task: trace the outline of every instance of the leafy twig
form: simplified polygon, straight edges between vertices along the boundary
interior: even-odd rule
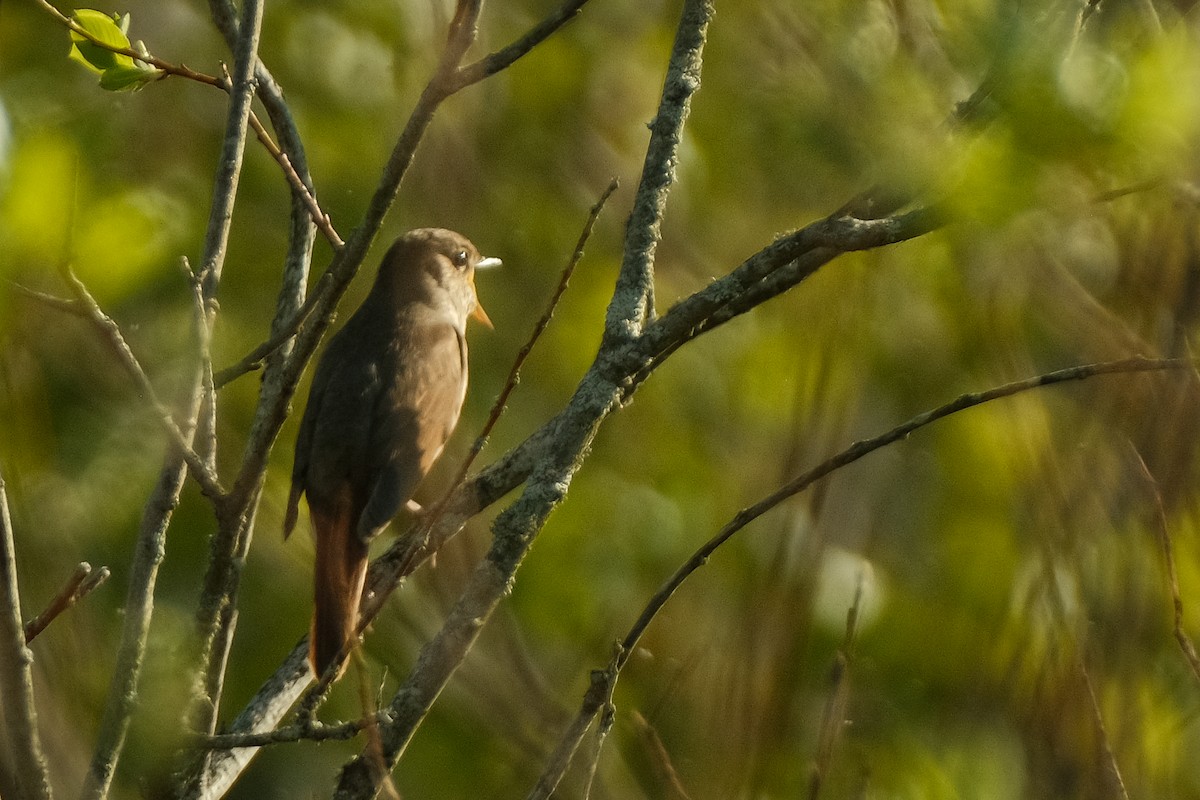
[[[114,45],[99,38],[75,21],[61,12],[46,0],[34,0],[61,24],[98,47],[151,65],[166,75],[175,76],[217,88],[227,93],[231,91],[230,81],[225,77],[218,77],[194,70],[183,64],[177,64],[132,48]],[[289,158],[274,141],[268,131],[252,110],[247,121],[258,139],[280,166],[293,191],[299,196],[307,207],[313,221],[335,250],[344,247],[344,242],[332,224],[331,218],[320,207],[312,191],[294,168]]]

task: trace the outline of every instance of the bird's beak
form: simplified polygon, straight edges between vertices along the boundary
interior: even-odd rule
[[[494,329],[493,324],[481,304],[477,303],[470,315],[490,329]],[[475,266],[476,271],[483,269],[485,270],[501,266],[503,261],[496,257],[486,257],[477,262]]]

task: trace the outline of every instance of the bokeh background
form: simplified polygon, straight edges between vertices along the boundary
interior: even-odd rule
[[[778,234],[829,214],[871,185],[945,203],[954,224],[907,244],[838,258],[794,290],[678,351],[612,419],[520,572],[510,596],[423,726],[393,777],[402,797],[523,796],[610,649],[672,570],[737,511],[836,450],[962,393],[1071,364],[1131,355],[1190,355],[1200,298],[1196,186],[1200,23],[1187,0],[1107,3],[1078,30],[1083,2],[978,0],[749,0],[718,5],[657,256],[657,297],[664,307],[731,269]],[[844,718],[822,770],[821,796],[955,798],[1200,797],[1200,685],[1175,641],[1159,523],[1170,532],[1188,633],[1200,636],[1195,376],[1109,377],[1025,395],[961,414],[846,469],[746,528],[689,581],[654,624],[622,677],[592,797],[809,797],[826,705],[844,691]],[[9,2],[0,9],[0,459],[12,509],[26,617],[37,613],[79,560],[111,567],[113,579],[34,642],[39,717],[59,792],[71,796],[82,781],[111,675],[135,530],[165,447],[160,431],[114,360],[82,323],[31,300],[13,284],[65,295],[56,268],[67,259],[123,329],[165,397],[178,385],[189,357],[190,296],[177,259],[198,259],[224,117],[224,95],[174,78],[126,95],[106,92],[67,55],[67,34],[33,2]],[[342,307],[354,307],[390,237],[422,224],[457,228],[506,265],[478,282],[495,329],[472,332],[472,389],[459,433],[419,496],[436,497],[475,433],[567,260],[589,208],[613,176],[621,178],[556,318],[529,362],[483,461],[517,443],[563,405],[595,353],[680,3],[592,0],[576,20],[509,70],[450,99],[436,115],[375,251]],[[261,54],[283,86],[305,140],[319,200],[344,236],[359,221],[381,166],[434,63],[451,8],[442,1],[329,2],[275,0],[267,5]],[[155,796],[169,774],[188,692],[186,650],[214,519],[191,486],[169,533],[141,699],[113,797]],[[296,419],[276,446],[249,562],[222,716],[230,720],[307,629],[312,547],[306,536],[279,537]],[[265,339],[279,284],[290,200],[276,164],[252,142],[241,181],[213,354],[219,368]],[[365,685],[387,698],[441,620],[489,538],[485,514],[397,593],[367,639]],[[213,74],[228,56],[200,1],[127,1],[132,36],[160,57]],[[230,798],[324,797],[357,743],[279,745],[260,754]],[[475,55],[510,42],[555,5],[548,0],[494,0],[486,5]],[[248,375],[220,393],[220,457],[226,475],[239,460],[258,386]],[[362,713],[356,677],[341,682],[323,716],[345,719]],[[848,670],[832,682],[856,588],[863,592]],[[954,112],[985,80],[995,91],[965,122]],[[582,797],[584,776],[574,772],[559,794]],[[319,240],[314,269],[331,255]]]

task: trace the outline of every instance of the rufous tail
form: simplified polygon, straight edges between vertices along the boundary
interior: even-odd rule
[[[315,674],[319,677],[336,662],[341,662],[336,677],[341,675],[354,640],[359,608],[368,562],[368,548],[355,533],[354,516],[348,503],[337,503],[331,515],[310,507],[316,538],[314,613],[310,635],[309,659]]]

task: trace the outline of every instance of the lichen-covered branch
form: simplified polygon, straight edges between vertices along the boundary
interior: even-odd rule
[[[0,474],[0,698],[3,702],[5,723],[8,728],[9,757],[13,764],[14,778],[22,797],[31,800],[49,800],[52,796],[46,762],[43,753],[38,728],[31,665],[33,656],[26,645],[17,580],[14,539],[3,477]]]

